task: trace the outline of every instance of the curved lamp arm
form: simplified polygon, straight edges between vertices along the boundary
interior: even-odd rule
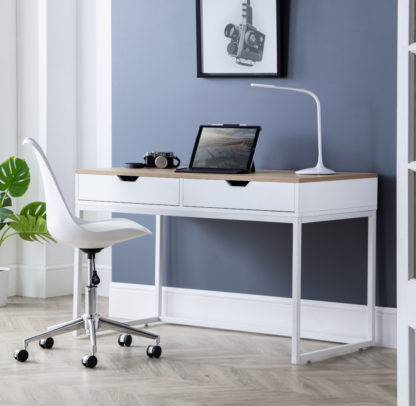
[[[318,160],[317,165],[313,168],[298,171],[295,173],[302,174],[331,174],[335,173],[334,171],[325,167],[323,163],[322,142],[322,131],[321,108],[321,104],[319,99],[317,95],[311,91],[305,89],[285,87],[265,84],[250,83],[252,87],[265,88],[277,90],[284,90],[307,94],[312,97],[315,101],[317,109],[317,121],[318,143]]]

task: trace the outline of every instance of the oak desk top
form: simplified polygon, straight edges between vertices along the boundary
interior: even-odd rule
[[[295,171],[281,170],[258,170],[254,173],[240,174],[189,173],[176,172],[172,169],[145,168],[135,169],[119,167],[99,169],[77,169],[76,174],[103,175],[145,177],[174,178],[212,180],[219,180],[265,182],[299,183],[310,182],[314,182],[358,179],[371,178],[377,178],[378,175],[374,173],[364,173],[340,172],[330,175],[297,175]]]

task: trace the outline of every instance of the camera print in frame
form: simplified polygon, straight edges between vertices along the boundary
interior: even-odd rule
[[[197,27],[198,77],[276,77],[281,76],[280,33],[280,0],[197,0]]]

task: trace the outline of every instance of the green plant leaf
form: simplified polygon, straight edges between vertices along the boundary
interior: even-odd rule
[[[19,197],[23,195],[27,190],[29,186],[30,182],[30,171],[28,166],[25,160],[13,157],[12,157],[2,163],[0,167],[0,191],[8,193],[13,197]]]
[[[12,204],[11,198],[4,192],[2,192],[1,194],[0,192],[0,207],[10,207]],[[2,201],[3,203],[2,205],[1,203]],[[4,202],[3,200],[4,198]]]
[[[14,214],[8,219],[10,220],[8,224],[11,228],[15,230],[22,239],[27,241],[48,242],[56,242],[54,238],[50,235],[47,228],[46,219],[41,216],[36,217],[28,214],[24,215],[20,214]]]
[[[20,215],[26,216],[29,215],[35,217],[41,217],[45,219],[46,219],[46,204],[43,202],[39,201],[35,201],[27,205],[21,210]]]
[[[0,221],[2,222],[13,214],[13,211],[9,209],[5,208],[0,208]]]

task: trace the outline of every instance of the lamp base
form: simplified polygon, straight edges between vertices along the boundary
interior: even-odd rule
[[[303,175],[326,175],[335,174],[336,172],[332,170],[327,168],[322,164],[318,164],[318,165],[312,168],[305,169],[296,171],[296,174]]]

